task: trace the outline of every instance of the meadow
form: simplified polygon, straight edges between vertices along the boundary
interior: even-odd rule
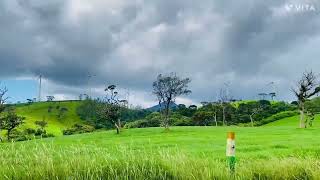
[[[106,131],[77,135],[34,140],[22,142],[0,144],[0,179],[7,179],[320,179],[320,140],[319,127],[304,129],[296,128],[298,120],[294,118],[295,126],[279,126],[245,127],[172,127],[168,132],[161,128],[125,129],[119,136],[113,131]],[[225,154],[226,136],[227,131],[234,131],[236,135],[236,155],[237,161],[235,174],[230,173],[227,166]]]
[[[26,119],[22,125],[21,125],[20,129],[31,128],[36,128],[35,121],[37,121],[45,119],[48,123],[48,127],[46,127],[47,132],[58,136],[62,135],[62,130],[72,127],[76,123],[82,122],[76,112],[76,108],[80,105],[79,101],[69,101],[61,102],[57,101],[57,102],[39,102],[28,105],[26,104],[16,105],[16,110],[19,115],[25,117]],[[60,108],[66,108],[68,110],[62,118],[57,118]],[[52,108],[50,114],[48,111],[49,108]]]

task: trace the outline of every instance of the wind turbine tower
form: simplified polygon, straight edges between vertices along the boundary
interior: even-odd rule
[[[42,86],[42,76],[40,73],[39,80],[39,88],[38,101],[41,102],[41,98]]]

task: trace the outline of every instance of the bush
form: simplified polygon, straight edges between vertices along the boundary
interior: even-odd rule
[[[34,134],[37,136],[40,136],[43,135],[41,136],[46,135],[46,130],[41,130],[43,129],[38,128]]]
[[[36,130],[32,128],[28,128],[24,130],[24,134],[29,135],[35,134],[36,132]]]
[[[259,126],[273,122],[281,119],[294,116],[300,114],[296,111],[283,111],[285,112],[281,112],[273,115],[267,118],[260,121],[256,121],[254,124],[256,125],[254,126]]]
[[[10,136],[12,141],[24,141],[29,140],[34,138],[34,136],[32,135],[28,135],[21,131],[19,131],[15,129],[13,130],[12,131]]]
[[[152,119],[148,120],[144,119],[146,120],[139,120],[132,122],[126,123],[124,127],[125,128],[138,128],[153,127],[159,127],[161,123],[159,119]]]
[[[50,133],[46,134],[44,134],[43,133],[42,138],[46,138],[55,137],[54,134]]]
[[[77,124],[73,125],[73,127],[65,130],[63,130],[63,135],[66,135],[79,134],[92,132],[96,129],[93,126],[81,124]]]
[[[48,113],[51,113],[53,109],[52,105],[51,107],[50,105],[48,108]]]
[[[136,128],[155,127],[160,127],[161,125],[161,118],[162,118],[159,112],[154,112],[149,115],[144,119],[131,122],[125,124],[124,128]],[[177,113],[173,113],[170,118],[169,123],[170,121],[170,125],[177,126],[192,126],[193,124],[193,122],[191,118],[189,117],[187,117]]]
[[[193,120],[193,124],[199,126],[206,126],[210,124],[214,121],[214,116],[213,112],[207,111],[206,111],[200,110],[202,111],[197,111],[194,115],[192,119]]]
[[[17,141],[22,141],[29,140],[33,139],[38,138],[41,136],[43,138],[55,137],[52,133],[47,134],[46,130],[43,130],[39,129],[41,128],[37,129],[28,128],[23,131],[24,132],[15,131],[13,135],[14,135],[14,140]]]
[[[192,126],[194,125],[193,120],[189,117],[180,117],[182,118],[174,119],[172,125],[175,126]]]

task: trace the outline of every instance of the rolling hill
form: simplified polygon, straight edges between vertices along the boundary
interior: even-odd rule
[[[273,126],[274,128],[274,126],[289,127],[297,127],[298,129],[299,125],[299,116],[291,116],[293,117],[284,118],[280,120],[269,123],[263,126],[269,127]],[[320,121],[319,123],[320,118],[320,114],[319,114],[315,116],[315,119],[313,123],[313,127],[320,127]]]
[[[25,123],[21,127],[22,129],[27,128],[36,128],[35,121],[44,119],[48,122],[48,126],[46,129],[48,133],[51,133],[57,136],[62,134],[62,130],[63,130],[72,126],[76,123],[81,123],[81,119],[79,117],[76,113],[76,108],[80,105],[80,101],[64,101],[58,102],[44,102],[29,104],[31,105],[25,104],[21,104],[16,106],[16,110],[19,115],[25,117]],[[59,117],[60,110],[65,108],[65,112]]]
[[[15,105],[17,113],[21,116],[24,116],[26,119],[24,124],[20,127],[21,129],[30,128],[36,128],[35,121],[44,119],[48,122],[48,126],[46,129],[48,133],[53,133],[56,137],[62,135],[62,130],[69,128],[76,123],[81,123],[83,122],[77,114],[76,111],[77,107],[81,104],[81,101],[57,101],[55,102],[44,102],[29,104],[23,104]],[[284,118],[268,124],[262,126],[283,126],[298,127],[298,122],[299,116],[294,116],[292,117]],[[320,117],[320,115],[317,115],[314,124],[315,127],[320,127],[320,125],[317,121]],[[67,110],[59,119],[59,114],[62,108]],[[148,109],[150,110],[156,110],[159,105]],[[236,104],[245,103],[245,101],[240,101]],[[172,104],[172,107],[176,107],[176,104]]]

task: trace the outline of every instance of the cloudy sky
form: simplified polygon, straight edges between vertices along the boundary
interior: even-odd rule
[[[190,96],[178,98],[178,102],[189,104],[215,100],[220,88],[228,87],[233,97],[240,99],[255,99],[260,92],[271,92],[274,88],[278,95],[276,99],[288,101],[294,99],[290,89],[305,70],[312,70],[320,74],[320,2],[316,0],[312,1],[300,0],[232,0],[226,1],[220,0],[91,0],[0,0],[0,79],[9,89],[12,102],[37,96],[37,75],[43,74],[43,96],[54,95],[58,99],[73,99],[78,97],[80,93],[90,93],[95,96],[102,96],[105,84],[116,84],[121,88],[122,94],[130,94],[130,103],[146,107],[155,104],[155,97],[151,95],[152,83],[158,74],[174,72],[183,77],[189,77],[193,80],[189,87],[193,92]]]

